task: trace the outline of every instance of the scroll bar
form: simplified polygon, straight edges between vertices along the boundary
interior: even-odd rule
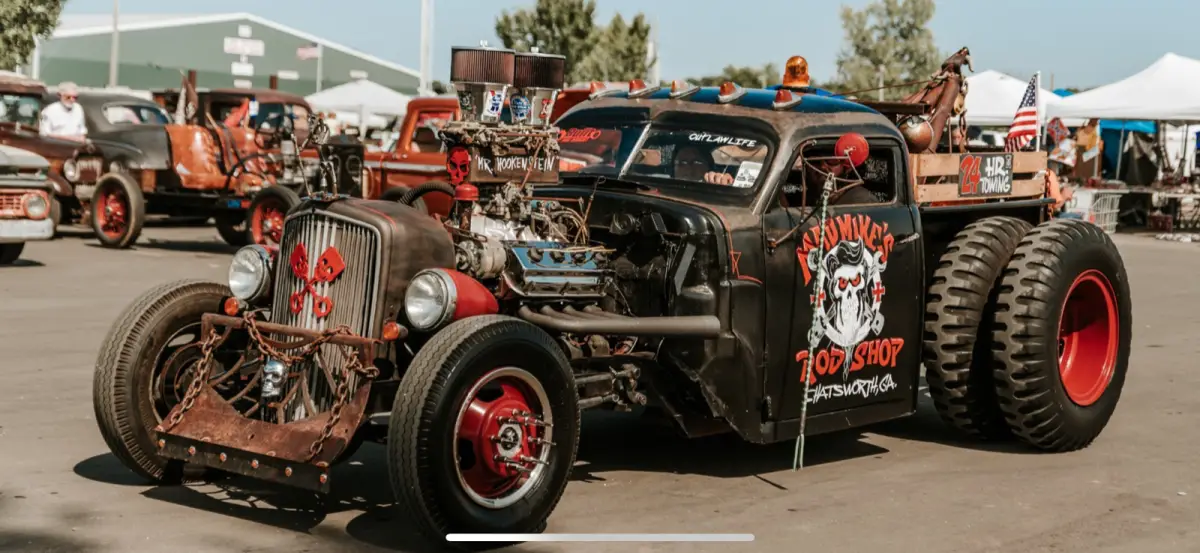
[[[515,534],[448,534],[445,539],[450,542],[752,542],[756,537],[752,534],[692,534],[688,533],[668,534],[627,534],[605,533],[580,534],[566,533]]]

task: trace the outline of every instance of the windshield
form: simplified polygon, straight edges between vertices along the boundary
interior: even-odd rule
[[[108,122],[117,125],[164,125],[168,123],[169,119],[165,112],[160,108],[143,104],[110,104],[103,107],[103,114]]]
[[[755,185],[771,149],[770,144],[751,134],[715,132],[672,125],[625,124],[621,125],[566,127],[560,129],[560,171],[569,173],[590,174],[635,180],[650,179],[679,183],[717,185],[738,188],[749,188]]]
[[[33,127],[37,126],[40,117],[41,101],[38,96],[34,96],[10,94],[0,94],[0,123],[15,123]]]

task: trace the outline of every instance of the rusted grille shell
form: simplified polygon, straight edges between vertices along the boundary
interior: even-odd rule
[[[565,82],[565,56],[552,54],[532,53],[517,53],[515,57],[514,86],[521,89],[528,88],[562,89]]]
[[[515,60],[515,52],[506,49],[474,48],[452,47],[451,72],[451,82],[488,83],[513,85]]]
[[[381,251],[381,239],[377,230],[344,216],[322,212],[310,212],[294,215],[285,222],[283,239],[276,262],[271,322],[299,327],[319,332],[345,324],[358,336],[374,336],[377,331],[375,316],[378,301]],[[329,247],[336,247],[345,263],[345,270],[332,283],[316,283],[315,292],[333,300],[333,309],[324,319],[314,315],[312,294],[305,294],[302,311],[298,315],[291,311],[289,301],[291,294],[304,291],[305,283],[293,274],[288,258],[299,244],[304,244],[309,256],[310,274],[314,271],[320,256]],[[311,361],[296,369],[307,372],[308,394],[319,412],[329,409],[335,400],[334,388],[347,361],[335,345],[325,344],[320,347],[319,354],[330,373]],[[287,409],[289,421],[307,418],[317,414],[299,411],[302,407],[302,394],[295,394]],[[349,381],[350,390],[358,386],[358,377],[354,374]],[[292,380],[284,389],[285,397],[298,381]],[[275,336],[277,340],[292,341],[282,336]]]

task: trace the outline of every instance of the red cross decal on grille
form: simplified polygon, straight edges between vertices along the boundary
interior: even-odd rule
[[[872,293],[874,297],[876,303],[882,302],[882,297],[885,292],[885,287],[883,286],[881,281],[877,280],[875,285],[872,289]]]
[[[303,283],[303,288],[289,297],[289,309],[295,314],[299,314],[303,310],[305,297],[311,294],[313,298],[313,313],[318,318],[323,318],[330,314],[333,307],[333,302],[330,298],[319,295],[316,291],[315,285],[319,283],[331,283],[343,272],[346,266],[338,250],[332,246],[326,248],[317,261],[313,274],[309,277],[309,258],[307,250],[302,242],[295,247],[290,256],[289,263],[293,273]]]

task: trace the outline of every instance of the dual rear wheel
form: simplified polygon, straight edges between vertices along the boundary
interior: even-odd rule
[[[1077,220],[1052,220],[1036,226],[1010,217],[989,217],[968,225],[952,241],[935,269],[928,294],[923,358],[931,398],[944,421],[969,434],[989,440],[1015,436],[1041,450],[1068,451],[1087,447],[1107,424],[1117,405],[1128,366],[1131,320],[1128,279],[1119,253],[1110,238],[1097,226]]]

